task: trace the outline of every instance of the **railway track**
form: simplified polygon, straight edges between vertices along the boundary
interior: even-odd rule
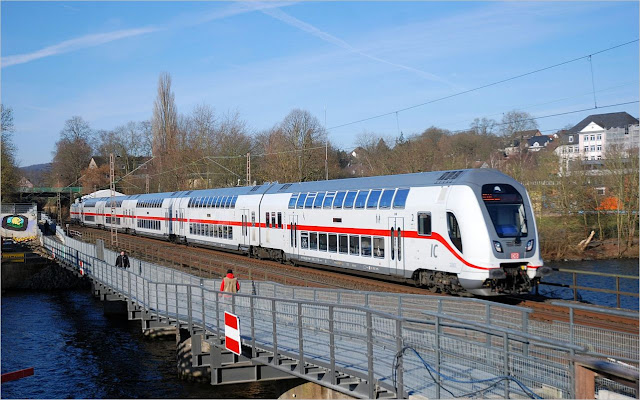
[[[353,275],[343,272],[331,271],[279,263],[274,261],[258,259],[250,259],[243,255],[167,242],[141,236],[118,233],[118,247],[117,251],[124,250],[137,258],[163,265],[206,278],[218,278],[224,276],[228,269],[233,269],[236,276],[243,280],[264,280],[294,286],[336,288],[353,290],[374,291],[410,294],[435,295],[426,289]],[[546,298],[527,296],[511,296],[503,298],[490,298],[490,300],[532,308],[531,319],[548,321],[569,322],[568,308],[547,303]],[[638,333],[639,325],[638,319],[625,318],[602,313],[591,312],[576,310],[574,314],[574,323],[629,333]],[[94,228],[80,227],[75,229],[81,233],[84,241],[93,242],[97,239],[103,239],[106,247],[110,247],[110,232]]]

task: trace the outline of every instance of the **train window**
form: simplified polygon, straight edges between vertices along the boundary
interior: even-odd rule
[[[364,190],[359,192],[356,198],[355,203],[355,208],[357,209],[361,209],[365,207],[366,200],[369,193],[369,190]]]
[[[213,228],[213,237],[217,238],[218,236],[217,225],[214,225]]]
[[[322,204],[325,196],[325,193],[318,193],[315,199],[313,208],[322,208]]]
[[[301,193],[298,198],[296,205],[296,208],[299,209],[303,208],[307,194],[305,193]]]
[[[457,249],[462,253],[462,245],[460,229],[458,222],[456,218],[453,213],[447,211],[447,219],[448,231],[450,239]]]
[[[345,191],[342,191],[337,193],[333,204],[333,208],[342,208],[344,200],[346,193]]]
[[[319,243],[318,249],[321,251],[327,251],[327,234],[325,233],[319,233],[318,236],[318,245]]]
[[[310,235],[310,249],[313,250],[317,250],[318,244],[318,234],[314,232],[311,232]]]
[[[222,225],[218,225],[218,238],[223,238],[223,229]]]
[[[325,197],[323,205],[323,208],[328,209],[330,209],[334,200],[335,194],[335,192],[328,192]]]
[[[216,202],[214,206],[215,208],[219,208],[220,206],[220,204],[222,200],[222,196],[218,196],[216,200]]]
[[[269,225],[270,221],[269,214],[270,216],[269,212],[266,212],[265,215],[266,215],[265,220],[265,227],[267,228],[271,227]]]
[[[430,236],[432,232],[431,223],[431,214],[426,212],[421,212],[417,214],[418,222],[417,220],[418,226],[418,235],[425,236]]]
[[[209,197],[209,202],[208,200],[207,207],[209,208],[213,208],[215,204],[215,200],[216,200],[214,196],[210,196],[212,197]]]
[[[315,198],[316,194],[314,193],[309,193],[307,197],[305,203],[305,208],[312,208]]]
[[[273,228],[277,228],[276,221],[276,214],[277,213],[273,212],[271,214],[271,227]]]
[[[238,196],[233,196],[231,204],[231,208],[235,208],[235,207],[237,200]]]
[[[395,229],[392,227],[390,230],[390,238],[391,260],[394,260],[395,253],[394,249],[395,239]]]
[[[301,232],[300,234],[300,238],[301,248],[304,249],[308,249],[309,245],[309,233],[307,232]]]
[[[337,252],[337,235],[335,234],[329,234],[328,240],[329,244],[328,249],[329,247],[329,252]]]
[[[357,191],[349,191],[346,195],[344,203],[344,208],[353,208],[354,201],[356,197],[357,193]]]
[[[409,191],[409,189],[398,189],[395,196],[393,203],[393,208],[396,209],[404,209],[405,207],[406,201]]]
[[[347,254],[348,252],[348,236],[346,235],[339,235],[338,245],[339,253],[343,254]]]
[[[402,233],[401,228],[398,228],[397,231],[397,257],[398,261],[401,261],[402,257]]]
[[[193,198],[190,198],[188,202],[188,207],[190,208],[192,206]],[[138,206],[138,204],[135,205]]]
[[[391,206],[393,198],[395,191],[395,189],[385,189],[380,199],[379,206],[380,209],[387,209],[391,208]]]
[[[228,226],[228,239],[233,239],[233,228],[232,226]]]
[[[298,198],[298,194],[292,194],[290,199],[289,202],[288,208],[291,209],[295,208],[295,205]]]
[[[375,258],[384,258],[385,256],[384,242],[384,238],[380,237],[374,237],[373,240],[373,254]]]
[[[382,192],[381,190],[372,190],[367,201],[366,209],[376,209],[378,205],[378,201]]]
[[[194,229],[193,228],[193,223],[190,223],[189,226],[189,233],[192,234],[193,234]]]
[[[277,215],[277,226],[280,230],[281,229],[283,228],[282,217],[282,213],[278,212]]]
[[[225,208],[230,208],[231,204],[232,196],[227,196],[227,198],[225,202]]]
[[[360,237],[357,235],[350,235],[349,238],[349,254],[352,255],[359,255],[360,249]]]
[[[371,244],[372,244],[371,240],[371,236],[362,236],[361,239],[361,255],[363,256],[367,256],[367,257],[371,256]]]
[[[223,237],[224,239],[228,239],[228,228],[227,226],[223,226],[222,229]]]
[[[226,196],[220,196],[220,199],[217,206],[219,208],[224,208],[224,205],[226,201]]]

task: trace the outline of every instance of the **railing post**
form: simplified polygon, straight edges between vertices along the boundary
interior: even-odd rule
[[[490,325],[492,316],[491,310],[491,306],[489,303],[485,304],[485,323],[486,325]],[[491,348],[491,336],[488,332],[487,334],[486,332],[485,337],[486,346],[488,349]]]
[[[205,312],[206,314],[205,303],[205,290],[202,279],[201,281],[201,286],[200,284],[201,292],[202,312],[202,325],[204,332],[206,338],[206,319]]]
[[[336,373],[335,362],[336,364],[335,355],[335,345],[334,322],[334,306],[329,304],[329,333],[330,337],[329,350],[330,350],[331,384],[336,385]]]
[[[441,316],[437,315],[435,325],[435,331],[436,341],[435,339],[436,347],[435,351],[436,359],[436,370],[437,374],[436,381],[436,394],[435,398],[441,398],[440,391],[440,384],[441,380],[440,373],[440,366],[441,362],[440,351],[440,317]],[[439,299],[438,301],[439,309],[441,304]]]
[[[402,324],[402,320],[397,318],[396,323],[396,332],[397,364],[396,377],[397,375],[396,386],[396,398],[400,399],[404,398],[403,375],[403,353],[404,347],[403,347]]]
[[[178,329],[179,327],[179,316],[178,297],[178,285],[176,284],[174,284],[175,297],[176,315],[176,322]]]
[[[272,310],[272,327],[273,335],[272,339],[273,345],[273,362],[277,367],[279,364],[278,350],[277,341],[277,326],[276,322],[277,318],[276,307],[276,300],[272,298],[271,302]]]
[[[127,292],[129,300],[130,301],[132,301],[133,300],[131,290],[131,272],[128,271],[127,275],[128,279],[128,288]]]
[[[367,311],[366,314],[367,339],[367,346],[368,368],[368,394],[370,399],[373,399],[375,391],[374,379],[373,340],[372,316],[370,311]]]
[[[618,276],[616,276],[616,292],[617,308],[619,308],[621,307],[620,300],[620,277]]]
[[[574,311],[573,307],[569,307],[569,319],[570,339],[570,344],[574,345]]]
[[[252,349],[252,358],[256,358],[257,354],[255,343],[255,324],[254,303],[254,298],[252,295],[250,298],[250,319],[251,327]]]
[[[186,286],[187,292],[187,301],[188,321],[188,328],[191,335],[193,332],[193,325],[192,316],[193,318],[192,311],[192,302],[191,293],[192,295],[191,285],[187,285],[189,286]]]
[[[298,326],[299,351],[299,372],[304,375],[306,373],[305,369],[304,350],[303,327],[302,303],[298,303],[298,316],[297,320]]]
[[[504,331],[503,336],[503,345],[504,359],[503,357],[504,363],[504,377],[510,377],[509,360],[509,353],[508,355],[509,348],[508,337],[509,339],[508,333]],[[504,398],[507,399],[509,398],[509,389],[510,379],[506,379],[504,387]]]
[[[524,312],[522,312],[522,331],[528,335],[528,313]],[[529,339],[525,338],[523,349],[523,353],[525,357],[528,357],[529,353],[528,351],[529,347]]]
[[[220,300],[220,293],[216,291],[215,293],[216,295],[215,300],[216,298],[216,330],[218,337],[219,339],[220,337],[220,312],[219,314],[220,308],[220,304],[219,306]]]
[[[573,282],[573,292],[574,296],[573,300],[576,301],[577,301],[577,275],[574,271],[572,274]]]
[[[143,278],[143,306],[146,310],[147,307],[146,300],[146,292],[145,288],[146,282]]]
[[[165,312],[167,321],[165,322],[169,323],[169,315],[168,296],[168,285],[165,281],[164,285],[165,287]]]

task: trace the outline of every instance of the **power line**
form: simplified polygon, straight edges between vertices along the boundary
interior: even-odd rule
[[[501,80],[477,87],[442,97],[411,106],[362,119],[334,126],[326,129],[331,130],[359,123],[395,114],[401,112],[424,106],[430,104],[462,95],[517,79],[574,62],[587,58],[631,44],[639,41],[639,38],[631,41],[614,46],[583,56],[545,67]]]

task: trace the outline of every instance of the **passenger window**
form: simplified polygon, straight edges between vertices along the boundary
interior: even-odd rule
[[[305,203],[305,208],[312,208],[315,198],[316,194],[314,193],[308,195],[306,200]]]
[[[318,234],[314,232],[311,232],[310,235],[310,249],[313,250],[317,250],[318,244]]]
[[[355,235],[350,235],[349,238],[349,254],[352,255],[359,255],[359,236]]]
[[[322,208],[323,198],[324,200],[325,193],[318,193],[315,200],[314,204],[314,208]]]
[[[342,208],[344,199],[346,194],[346,192],[345,191],[341,191],[336,194],[335,199],[333,204],[333,208]]]
[[[309,233],[307,232],[301,232],[300,237],[301,248],[304,249],[308,249],[309,241]]]
[[[319,250],[322,251],[327,251],[327,234],[325,233],[320,233],[318,234],[319,238],[318,242],[319,244]]]
[[[238,196],[233,196],[231,204],[232,209],[233,208],[235,208],[236,203]]]
[[[268,228],[270,227],[269,224],[270,223],[269,212],[266,212],[265,221],[265,227]]]
[[[357,209],[361,209],[365,207],[366,200],[369,193],[368,189],[363,191],[360,191],[357,196],[355,202],[355,208]]]
[[[371,237],[369,236],[362,236],[361,239],[361,252],[362,256],[371,256]]]
[[[372,190],[367,200],[367,204],[366,208],[369,209],[376,209],[378,205],[378,201],[382,192],[381,190]]]
[[[431,225],[431,213],[422,212],[418,214],[418,235],[425,236],[430,236],[432,232]]]
[[[337,235],[335,234],[329,234],[329,252],[337,252]]]
[[[460,228],[456,218],[453,213],[447,211],[447,217],[448,233],[451,241],[462,254],[462,245]]]
[[[356,191],[349,191],[346,195],[344,204],[344,208],[353,208],[353,206],[357,193]]]
[[[395,196],[393,204],[393,208],[396,209],[404,209],[405,207],[406,201],[409,191],[409,189],[398,189]]]
[[[233,239],[233,228],[232,226],[228,226],[228,237],[229,239]]]
[[[333,192],[326,194],[323,205],[323,208],[328,209],[329,209],[333,206],[332,205],[335,195],[335,193]]]
[[[278,212],[277,215],[277,226],[280,230],[281,229],[283,228],[282,219],[282,213]]]
[[[288,208],[291,209],[295,208],[296,202],[298,198],[298,194],[292,194],[290,199],[289,202]]]
[[[276,221],[276,214],[277,213],[273,212],[271,214],[271,227],[273,228],[277,228]]]
[[[387,209],[391,208],[391,206],[395,189],[385,189],[380,199],[379,208],[382,209]]]
[[[227,196],[225,203],[225,208],[230,208],[230,207],[232,196]]]
[[[307,194],[305,193],[303,193],[299,195],[296,205],[296,208],[299,209],[303,208],[305,203],[305,198],[306,200]]]
[[[384,238],[380,237],[374,237],[373,242],[373,254],[375,258],[383,258],[385,257],[384,246]]]
[[[346,235],[339,235],[338,245],[339,249],[339,253],[343,254],[347,254],[348,252],[348,236]]]

